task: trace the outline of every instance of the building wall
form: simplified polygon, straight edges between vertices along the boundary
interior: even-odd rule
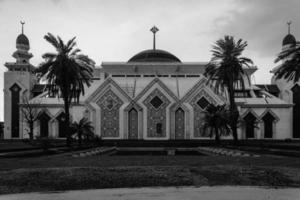
[[[165,140],[174,139],[175,123],[175,112],[176,108],[181,107],[185,112],[185,126],[184,139],[208,139],[210,138],[195,134],[195,127],[198,127],[201,122],[194,119],[200,109],[195,109],[196,102],[202,97],[205,97],[209,102],[215,105],[220,105],[224,103],[221,99],[217,97],[209,87],[204,82],[195,88],[191,88],[189,92],[184,95],[178,100],[175,94],[170,91],[158,81],[149,87],[146,87],[145,91],[141,96],[133,99],[128,96],[112,81],[106,84],[104,82],[87,100],[77,105],[72,105],[70,112],[72,121],[78,121],[83,117],[87,117],[93,124],[95,129],[95,133],[105,139],[128,139],[128,112],[133,105],[138,111],[138,118],[139,122],[138,129],[138,139],[153,140]],[[292,108],[284,107],[274,107],[270,108],[253,106],[251,107],[240,107],[240,113],[243,118],[250,111],[257,117],[258,129],[255,129],[255,139],[264,139],[264,125],[261,119],[267,111],[271,112],[277,120],[274,126],[274,132],[273,139],[282,139],[291,138],[292,134],[292,129],[291,125],[292,117]],[[149,121],[151,117],[148,113],[149,108],[145,102],[151,95],[154,91],[158,91],[165,97],[164,101],[168,101],[164,111],[165,120],[165,124],[164,134],[160,137],[153,136],[149,135]],[[112,93],[120,99],[120,103],[117,108],[118,116],[117,122],[118,124],[118,134],[110,136],[103,135],[103,119],[101,117],[102,108],[106,105],[103,101],[108,93]],[[58,137],[58,124],[57,117],[63,110],[62,105],[56,107],[52,106],[41,108],[40,112],[46,112],[51,119],[49,121],[49,131],[51,137]],[[238,131],[239,139],[245,139],[245,131],[242,125]],[[34,132],[36,136],[40,135],[39,131],[40,127],[39,121],[37,121],[34,128]],[[25,135],[26,124],[22,123],[22,138],[26,137]],[[232,137],[225,137],[226,140]]]

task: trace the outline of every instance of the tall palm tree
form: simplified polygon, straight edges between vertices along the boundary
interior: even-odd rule
[[[95,62],[85,55],[79,53],[80,49],[74,47],[76,46],[75,37],[70,40],[66,43],[58,36],[56,37],[50,33],[46,34],[43,38],[52,45],[56,49],[56,53],[45,53],[42,57],[46,60],[37,68],[36,72],[47,80],[48,87],[47,88],[49,92],[62,98],[64,102],[65,118],[66,116],[65,123],[67,140],[67,144],[69,147],[71,143],[71,139],[69,131],[70,121],[70,116],[69,109],[72,101],[77,102],[79,101],[79,97],[81,94],[84,95],[84,85],[90,86],[92,79],[91,80]]]
[[[275,71],[275,78],[277,79],[281,79],[281,78],[285,79],[289,81],[294,80],[292,81],[296,82],[300,80],[300,45],[298,44],[299,45],[295,45],[290,48],[283,50],[278,56],[275,61],[275,63],[281,61],[283,62],[281,66]]]
[[[230,110],[231,115],[230,116],[232,133],[233,135],[234,141],[236,144],[238,140],[237,133],[237,125],[239,114],[235,101],[234,97],[234,93],[236,89],[245,89],[244,77],[247,77],[249,82],[249,76],[244,72],[244,67],[250,67],[253,63],[251,59],[241,56],[244,50],[248,43],[240,39],[236,42],[233,36],[223,36],[225,37],[216,41],[212,48],[212,58],[207,67],[204,74],[208,77],[209,82],[213,84],[218,92],[222,92],[226,90],[229,98]]]
[[[204,135],[208,130],[209,132],[209,136],[211,137],[215,136],[215,140],[217,144],[220,144],[220,136],[225,136],[230,135],[231,131],[230,125],[230,121],[228,117],[228,111],[226,107],[226,105],[217,106],[209,105],[205,112],[204,118],[203,121],[202,128]]]
[[[93,129],[94,131],[94,129],[91,122],[86,118],[85,117],[79,120],[81,121],[78,122],[73,122],[71,126],[73,129],[74,133],[78,138],[78,143],[79,147],[81,147],[82,139],[82,137],[89,138],[93,136],[94,134]]]

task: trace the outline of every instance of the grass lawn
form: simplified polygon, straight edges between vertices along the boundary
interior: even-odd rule
[[[161,186],[174,186],[193,185],[197,186],[206,185],[255,185],[275,187],[285,186],[300,187],[300,158],[267,156],[257,157],[244,157],[202,156],[136,156],[100,156],[82,157],[76,158],[64,155],[58,156],[50,156],[26,158],[8,158],[0,160],[0,193],[10,193],[40,191],[103,188],[122,187]]]

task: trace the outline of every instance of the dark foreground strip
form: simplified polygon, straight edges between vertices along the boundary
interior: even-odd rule
[[[91,167],[69,168],[57,168],[21,169],[5,171],[0,172],[0,194],[11,193],[32,192],[69,190],[86,189],[114,188],[131,187],[162,186],[189,186],[193,185],[197,186],[224,185],[248,185],[278,187],[286,187],[284,186],[295,187],[300,186],[300,180],[296,181],[292,179],[292,175],[288,175],[282,172],[286,169],[254,168],[247,167],[224,166],[187,167],[166,166],[162,167],[156,166],[148,166],[144,167],[127,167],[105,168]],[[297,170],[290,172],[290,174],[297,173]]]

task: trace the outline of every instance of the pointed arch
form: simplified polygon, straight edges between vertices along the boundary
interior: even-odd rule
[[[38,117],[40,130],[40,137],[49,137],[50,129],[49,124],[51,123],[49,123],[51,119],[51,115],[48,110],[44,110],[40,112]]]
[[[142,139],[143,137],[142,131],[143,123],[143,109],[139,104],[139,103],[132,100],[129,104],[129,105],[125,107],[124,112],[124,138],[133,139]],[[132,112],[134,109],[136,112],[137,113]],[[136,136],[136,132],[137,130],[137,134]]]
[[[132,100],[130,96],[117,84],[114,80],[109,77],[92,93],[85,101],[86,105],[87,104],[92,101],[99,98],[99,94],[101,97],[101,95],[105,89],[106,88],[109,86],[112,86],[118,90],[124,97],[130,101]]]
[[[134,140],[138,139],[138,134],[139,136],[138,131],[139,127],[138,126],[139,122],[138,117],[138,112],[133,106],[128,112],[128,139],[136,139]]]
[[[262,115],[261,116],[261,120],[263,123],[263,127],[262,131],[263,131],[264,138],[273,138],[276,128],[276,124],[279,120],[279,119],[275,113],[270,109],[266,109]]]
[[[179,100],[175,94],[158,78],[154,78],[142,91],[138,94],[134,100],[136,102],[143,96],[156,84],[157,84],[171,97],[176,101],[180,101]]]
[[[243,120],[245,125],[245,135],[246,139],[256,138],[255,137],[255,131],[256,125],[259,119],[257,115],[255,114],[256,113],[251,111],[253,110],[249,110],[243,114],[242,117]]]

